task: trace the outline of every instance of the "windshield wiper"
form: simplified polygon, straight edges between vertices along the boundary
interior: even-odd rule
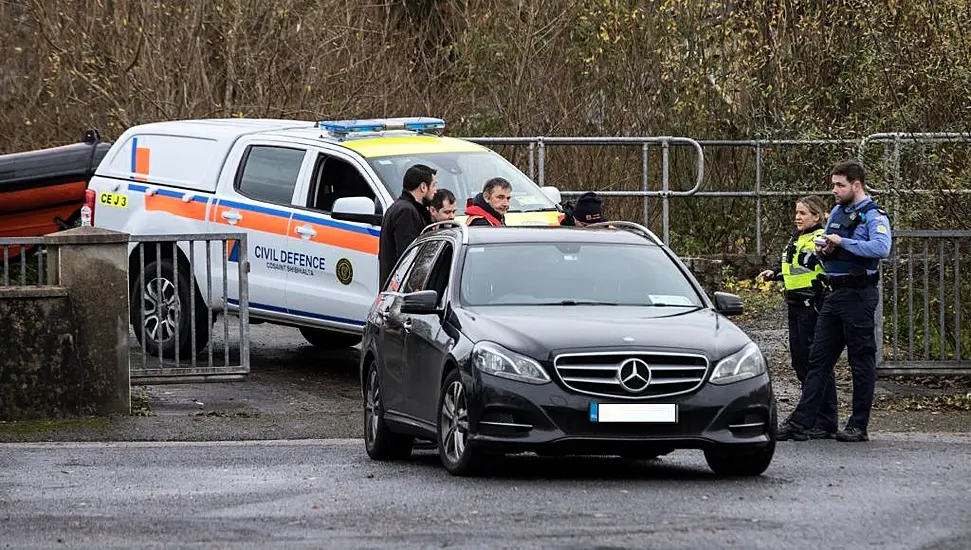
[[[686,308],[699,309],[703,308],[703,306],[691,304],[672,304],[660,302],[643,305],[646,307],[679,307]]]
[[[616,306],[620,304],[612,302],[581,300],[566,299],[558,302],[554,302],[540,303],[535,305],[561,305],[565,306],[584,305],[597,305]]]

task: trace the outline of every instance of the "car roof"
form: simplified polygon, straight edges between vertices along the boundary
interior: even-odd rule
[[[490,151],[485,147],[463,139],[419,133],[406,130],[390,130],[349,134],[343,138],[332,134],[311,121],[276,119],[223,118],[167,121],[150,123],[138,126],[138,133],[168,133],[208,138],[230,142],[247,135],[258,135],[280,138],[295,138],[330,143],[355,151],[363,157],[377,157],[414,154]]]
[[[568,227],[562,226],[504,226],[500,227],[482,226],[468,227],[468,245],[531,243],[588,243],[621,244],[656,246],[654,242],[634,232],[625,229]],[[447,228],[426,235],[448,232],[461,238],[461,229]]]

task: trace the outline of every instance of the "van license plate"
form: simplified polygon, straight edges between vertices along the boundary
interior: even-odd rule
[[[677,423],[678,412],[676,404],[640,403],[601,403],[591,402],[589,411],[591,422],[603,423],[610,422],[672,423]]]
[[[125,195],[107,192],[100,192],[98,204],[121,208],[127,208],[128,204],[128,197]]]

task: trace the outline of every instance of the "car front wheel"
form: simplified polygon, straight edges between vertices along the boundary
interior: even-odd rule
[[[480,471],[484,462],[484,455],[469,444],[469,417],[467,392],[459,371],[453,370],[447,377],[443,385],[439,403],[438,428],[438,447],[441,460],[446,470],[453,475],[459,476],[472,475]]]
[[[773,439],[763,447],[754,450],[740,451],[717,449],[705,450],[706,461],[711,469],[718,475],[731,476],[759,476],[769,467],[773,457],[776,443]]]
[[[369,369],[365,397],[364,426],[366,451],[373,460],[402,460],[408,458],[411,454],[415,438],[390,431],[383,418],[383,403],[379,377],[376,364],[372,363]]]

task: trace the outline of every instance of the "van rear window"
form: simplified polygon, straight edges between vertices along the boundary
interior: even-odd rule
[[[250,198],[280,204],[290,204],[305,155],[305,150],[273,146],[251,146],[246,153],[245,160],[237,179],[236,189]]]

